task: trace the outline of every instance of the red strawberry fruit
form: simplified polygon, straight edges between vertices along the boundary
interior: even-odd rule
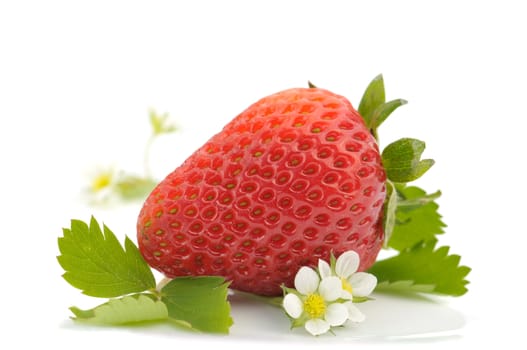
[[[147,198],[139,215],[137,224],[139,248],[147,262],[154,268],[171,278],[178,276],[219,275],[231,281],[230,288],[262,295],[281,295],[281,284],[292,287],[295,274],[302,265],[316,266],[319,259],[329,260],[331,252],[337,257],[344,251],[355,250],[361,257],[360,270],[365,270],[374,263],[383,242],[383,205],[386,195],[386,176],[376,140],[359,114],[346,98],[320,88],[296,88],[279,92],[259,100],[235,118],[164,179]]]

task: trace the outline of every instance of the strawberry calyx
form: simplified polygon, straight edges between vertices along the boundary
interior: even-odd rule
[[[366,125],[377,140],[378,140],[377,128],[390,116],[390,114],[399,107],[407,103],[407,101],[403,99],[397,99],[386,102],[385,99],[385,93],[384,82],[382,74],[378,74],[370,83],[366,89],[360,102],[358,109],[359,113],[363,118]]]
[[[383,246],[387,248],[395,226],[397,209],[401,206],[407,206],[397,189],[403,187],[409,182],[416,180],[426,173],[436,162],[432,159],[420,159],[426,146],[424,141],[411,138],[403,138],[386,145],[381,154],[382,163],[386,172],[386,198],[384,204],[383,228],[385,237]],[[408,102],[403,99],[396,99],[386,102],[384,82],[383,75],[379,74],[368,85],[360,101],[358,110],[368,128],[379,144],[378,127],[398,108]],[[413,205],[423,205],[428,202],[427,198],[433,200],[440,196],[439,191],[420,200],[415,200]]]

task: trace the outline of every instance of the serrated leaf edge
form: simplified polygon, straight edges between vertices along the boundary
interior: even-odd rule
[[[96,219],[92,215],[89,225],[83,221],[75,219],[71,220],[70,228],[63,228],[63,236],[58,239],[59,250],[61,255],[57,256],[57,260],[65,272],[62,276],[73,287],[81,290],[83,294],[96,297],[114,298],[155,288],[155,278],[149,266],[143,259],[134,243],[126,236],[125,241],[125,248],[121,245],[114,233],[104,224],[102,230]],[[117,276],[114,282],[104,284],[99,282],[98,286],[102,287],[103,291],[93,288],[93,284],[82,278],[81,276],[101,274],[99,270],[106,276],[115,275],[115,271],[109,270],[108,266],[122,263],[119,257],[124,258],[128,264],[134,263],[136,277],[138,270],[142,278],[132,278],[134,274],[129,273],[124,276]],[[98,269],[88,270],[83,273],[79,271],[73,272],[66,263],[67,257],[74,258],[78,261],[85,261]],[[65,251],[65,244],[70,244],[78,248],[73,251]],[[84,246],[79,246],[79,241],[93,240]],[[121,286],[116,290],[112,290],[111,286]],[[83,252],[77,256],[75,252]],[[105,261],[103,265],[100,261]]]

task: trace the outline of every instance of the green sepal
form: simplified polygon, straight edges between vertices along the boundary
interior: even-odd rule
[[[358,111],[363,118],[367,127],[371,129],[372,127],[372,119],[374,110],[378,108],[381,105],[385,103],[385,94],[384,83],[382,74],[380,74],[374,78],[367,87],[363,95],[359,104]]]
[[[382,123],[387,119],[389,115],[399,107],[407,103],[407,101],[402,99],[397,99],[386,102],[385,99],[385,90],[383,76],[380,74],[373,79],[367,87],[363,95],[359,104],[358,111],[362,117],[367,127],[375,138],[378,139],[377,130]]]
[[[393,183],[389,180],[386,180],[386,198],[384,204],[383,228],[384,234],[384,248],[387,248],[391,239],[393,231],[395,227],[396,223],[396,214],[398,202],[398,195]]]
[[[434,160],[430,159],[420,160],[421,156],[425,148],[425,143],[419,140],[410,138],[403,138],[388,145],[382,152],[382,160],[388,179],[397,183],[404,183],[416,180],[424,174],[434,164]]]
[[[233,321],[230,315],[230,305],[227,300],[228,284],[222,277],[208,276],[200,277],[179,277],[172,280],[161,289],[161,299],[167,306],[169,317],[181,324],[198,331],[217,333],[228,333]]]
[[[382,104],[376,107],[371,114],[369,124],[369,128],[372,130],[376,130],[388,117],[394,111],[399,107],[403,105],[407,104],[407,101],[402,99],[397,99]]]
[[[361,303],[373,300],[375,299],[368,296],[353,296],[352,301],[354,303]]]

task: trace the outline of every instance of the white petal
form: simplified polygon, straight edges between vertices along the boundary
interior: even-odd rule
[[[324,320],[320,319],[309,319],[305,324],[305,329],[310,333],[313,335],[319,335],[327,332],[330,328],[330,327],[329,323]]]
[[[359,323],[364,321],[365,319],[365,315],[351,302],[347,302],[343,304],[347,307],[348,313],[349,314],[348,319],[353,322]]]
[[[373,275],[368,273],[362,272],[357,272],[352,275],[348,280],[352,287],[352,294],[356,296],[366,296],[370,295],[375,288],[377,284],[377,278]]]
[[[343,289],[341,292],[341,298],[344,299],[351,300],[353,299],[353,295],[348,291]]]
[[[300,317],[303,311],[303,303],[297,295],[290,293],[284,297],[283,302],[283,306],[285,310],[291,317],[296,318]]]
[[[351,275],[357,271],[360,262],[360,258],[358,254],[354,251],[347,251],[339,256],[336,262],[335,270],[338,277],[347,278]]]
[[[325,260],[319,259],[318,266],[320,276],[323,280],[326,276],[327,277],[331,276],[331,270],[330,266]]]
[[[320,295],[322,296],[324,300],[329,302],[333,301],[337,299],[341,296],[342,292],[342,283],[339,277],[333,276],[324,278],[320,283],[319,290]]]
[[[348,318],[349,318],[349,314],[347,306],[343,304],[339,303],[333,303],[328,306],[326,310],[325,316],[325,320],[332,326],[339,326],[345,323]]]
[[[298,271],[295,277],[294,283],[295,287],[299,293],[305,295],[313,293],[317,290],[320,280],[318,274],[312,269],[308,267],[304,266]]]

